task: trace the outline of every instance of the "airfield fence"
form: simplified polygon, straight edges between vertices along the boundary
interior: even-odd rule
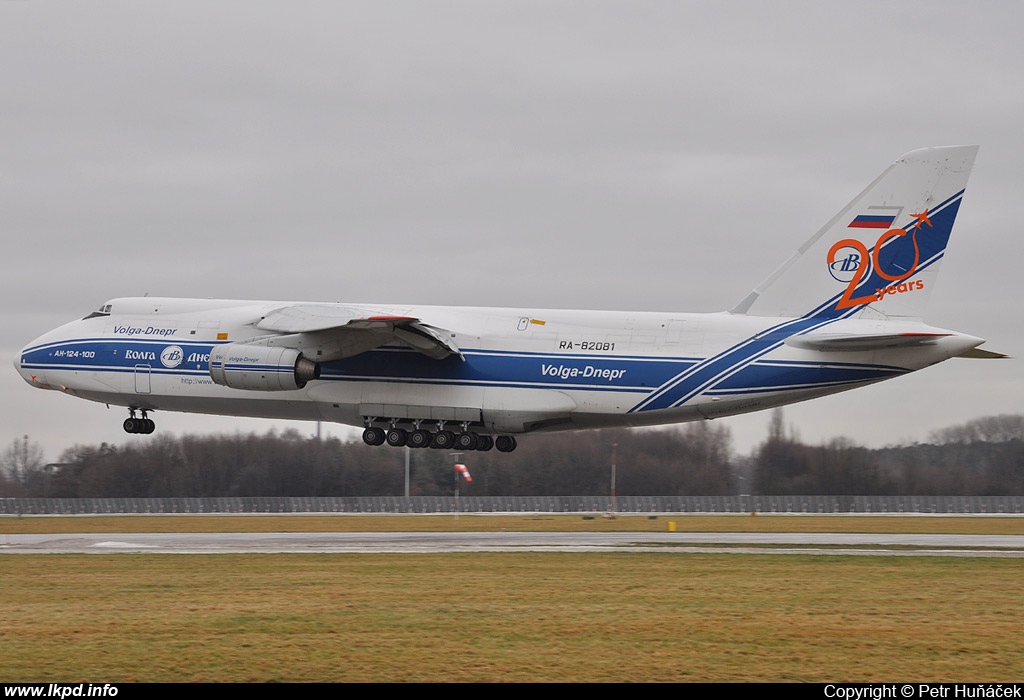
[[[382,497],[231,497],[209,498],[0,498],[0,515],[195,514],[296,513],[323,514],[537,513],[607,513],[613,510],[609,496],[460,497],[457,502],[453,496]],[[725,514],[758,513],[825,514],[1024,514],[1024,496],[768,496],[741,495],[736,496],[621,496],[616,499],[615,512],[625,514]]]

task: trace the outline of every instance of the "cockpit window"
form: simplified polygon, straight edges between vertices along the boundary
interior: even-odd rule
[[[98,310],[91,313],[82,319],[83,320],[110,315],[112,304],[103,304]]]

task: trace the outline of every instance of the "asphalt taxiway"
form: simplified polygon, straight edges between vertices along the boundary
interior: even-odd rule
[[[737,553],[844,555],[1024,557],[1024,536],[1009,535],[810,533],[676,533],[468,532],[393,532],[385,533],[123,533],[87,534],[77,533],[0,535],[0,553],[98,554],[131,553],[202,554],[255,553],[413,553],[478,552],[596,552]]]

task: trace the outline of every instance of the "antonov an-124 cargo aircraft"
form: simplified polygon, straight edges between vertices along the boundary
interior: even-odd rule
[[[34,340],[15,358],[16,369],[31,386],[129,409],[123,428],[130,433],[153,433],[152,412],[171,411],[337,422],[363,428],[363,441],[373,445],[512,451],[521,433],[617,426],[643,426],[709,419],[784,405],[892,379],[954,357],[1000,357],[978,348],[983,339],[926,325],[922,318],[945,252],[977,150],[974,145],[913,150],[897,160],[760,285],[727,312],[698,314],[159,298],[119,298]]]

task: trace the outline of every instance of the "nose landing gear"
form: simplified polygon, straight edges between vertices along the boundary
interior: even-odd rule
[[[147,410],[141,409],[142,418],[136,418],[136,409],[129,408],[130,416],[123,423],[123,428],[127,433],[134,434],[150,434],[154,432],[155,428],[155,422],[147,417]]]

